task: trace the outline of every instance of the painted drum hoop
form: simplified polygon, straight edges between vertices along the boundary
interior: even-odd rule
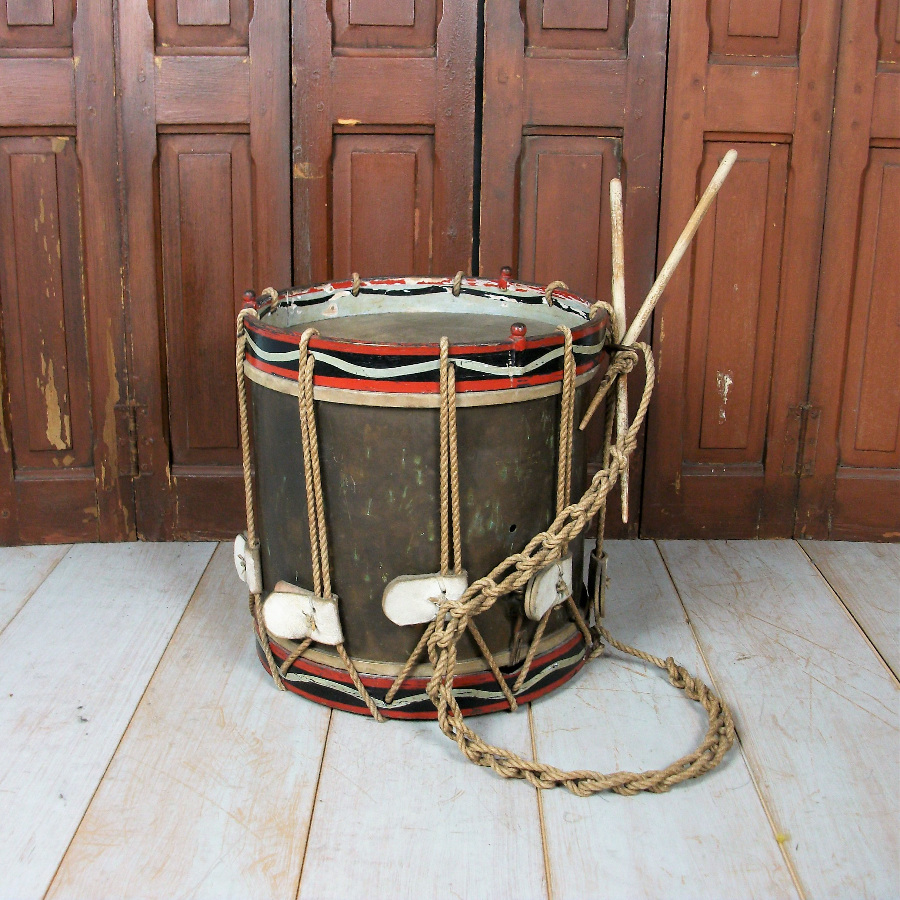
[[[255,478],[264,590],[271,591],[279,580],[311,588],[297,405],[300,336],[310,322],[321,332],[308,341],[315,363],[314,386],[333,575],[347,647],[365,686],[385,717],[434,718],[435,710],[424,691],[431,667],[417,664],[389,706],[383,699],[425,626],[394,626],[380,608],[384,586],[397,576],[437,570],[433,524],[439,516],[435,482],[440,365],[439,340],[365,340],[329,335],[329,322],[383,305],[401,316],[415,304],[441,307],[435,314],[492,315],[528,323],[502,339],[451,342],[450,359],[455,367],[460,440],[459,463],[463,498],[463,561],[471,583],[549,524],[555,516],[556,445],[564,359],[564,337],[555,324],[569,326],[576,369],[576,421],[586,386],[604,358],[607,314],[592,315],[590,303],[566,291],[555,291],[549,306],[542,287],[465,278],[456,297],[452,279],[383,278],[360,282],[357,296],[350,281],[286,291],[258,307],[259,318],[247,317],[244,371],[252,413]],[[554,610],[517,698],[532,700],[568,680],[584,664],[585,642],[566,611]],[[286,688],[339,709],[369,714],[348,673],[332,649],[314,644],[286,671]],[[521,598],[513,597],[479,617],[478,625],[508,685],[514,684],[535,628],[520,612]],[[504,695],[473,641],[460,642],[455,693],[464,712],[474,714],[508,708]],[[575,430],[571,494],[578,498],[584,486],[585,464],[581,434]],[[390,516],[382,476],[398,489],[417,496]],[[281,666],[298,643],[269,637],[275,662]],[[419,467],[414,473],[394,464],[398,456],[407,450]],[[578,604],[585,606],[579,577],[572,588]],[[581,569],[580,543],[573,549],[575,573]],[[487,508],[497,513],[489,522],[478,519]],[[362,461],[366,452],[377,457],[367,470]],[[374,501],[378,524],[368,530]],[[381,538],[386,523],[394,530],[386,541]],[[405,541],[411,549],[405,554],[395,548]],[[352,557],[374,553],[364,564]]]

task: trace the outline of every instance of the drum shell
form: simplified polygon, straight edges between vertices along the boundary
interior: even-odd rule
[[[346,647],[353,659],[400,665],[407,659],[422,631],[422,627],[394,625],[384,614],[381,604],[384,587],[395,577],[440,571],[439,410],[435,407],[401,407],[319,402],[315,405],[333,592],[337,594]],[[471,582],[483,576],[509,555],[519,551],[555,518],[560,394],[512,403],[457,408],[461,512],[462,562]],[[247,379],[252,415],[256,502],[264,585],[270,591],[280,579],[309,588],[313,586],[304,472],[297,397]],[[524,617],[521,593],[502,598],[476,621],[492,654],[510,651],[512,663],[522,660],[536,626]],[[574,428],[571,497],[577,501],[585,486],[584,436]],[[576,598],[581,598],[582,541],[572,543]],[[457,647],[460,661],[482,657],[468,633]],[[545,633],[571,627],[567,613],[555,611]],[[576,389],[575,422],[579,422],[586,386]]]

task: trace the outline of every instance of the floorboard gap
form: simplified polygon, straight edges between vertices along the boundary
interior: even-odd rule
[[[770,808],[762,791],[760,783],[741,742],[740,736],[736,727],[736,750],[740,753],[749,774],[761,806],[772,831],[772,835],[778,846],[800,900],[808,900],[785,840],[779,840],[782,834],[777,826]],[[677,584],[669,568],[668,563],[657,542],[653,541],[655,546],[684,613],[685,618],[710,679],[710,685],[717,696],[726,703],[728,702],[717,682],[716,676],[694,626]]]
[[[793,541],[798,545],[831,592],[840,606],[872,651],[881,662],[897,686],[900,687],[900,675],[894,671],[888,662],[874,644],[861,624],[835,587],[813,558],[809,554],[801,541]]]
[[[134,707],[127,723],[120,736],[115,749],[109,759],[102,775],[96,785],[90,799],[86,805],[78,825],[75,829],[65,851],[60,858],[53,875],[43,896],[47,897],[53,889],[58,874],[89,810],[104,780],[118,753],[124,739],[129,730],[166,653],[192,602],[202,581],[208,570],[215,554],[214,550],[191,590],[190,596],[171,634],[169,639],[158,658],[152,672],[145,685],[140,698]]]

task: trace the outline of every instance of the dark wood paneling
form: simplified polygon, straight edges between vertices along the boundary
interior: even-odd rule
[[[372,135],[340,134],[335,136],[333,237],[335,271],[384,274],[431,272],[433,175],[433,141],[430,135]]]
[[[589,297],[610,300],[609,179],[620,174],[624,181],[627,306],[633,316],[653,281],[656,249],[668,0],[598,3],[590,0],[529,0],[525,3],[487,3],[485,9],[484,121],[482,153],[482,201],[479,257],[481,275],[494,276],[508,264],[518,276],[544,282],[560,279]],[[636,534],[643,450],[639,447],[632,462],[630,534]],[[596,417],[588,436],[588,452],[595,467],[603,416]],[[615,494],[608,519],[613,534],[620,515]],[[635,404],[640,392],[631,391]]]
[[[160,142],[162,246],[168,369],[169,417],[173,465],[239,464],[240,456],[237,423],[237,403],[231,356],[224,352],[232,339],[242,288],[254,282],[251,221],[249,136],[208,134],[191,136],[163,135]]]
[[[124,333],[121,275],[111,3],[98,0],[81,4],[73,22],[74,5],[66,0],[13,0],[0,6],[0,264],[0,542],[119,539],[133,535],[127,411],[120,405],[125,396]]]
[[[37,55],[70,55],[73,42],[73,11],[76,5],[70,0],[0,0],[0,49],[15,49]]]
[[[624,56],[627,15],[627,4],[621,0],[527,0],[524,6],[525,16],[526,38],[528,47],[540,50],[572,50],[617,51]]]
[[[137,424],[139,476],[135,484],[139,533],[146,538],[229,535],[243,527],[233,363],[234,319],[243,290],[272,284],[283,288],[290,282],[290,126],[289,7],[287,0],[252,4],[245,0],[230,1],[228,25],[214,20],[224,18],[224,7],[156,1],[151,22],[142,3],[120,4],[120,82],[129,258],[127,278],[131,324],[131,361]],[[186,19],[207,16],[207,24],[188,24]]]
[[[772,323],[776,319],[787,180],[788,146],[781,144],[737,144],[739,158],[697,238],[689,339],[687,416],[684,425],[685,461],[696,463],[762,463],[765,449],[767,408],[771,379],[774,338]],[[705,186],[729,145],[708,141],[700,180]]]
[[[443,0],[439,21],[434,0],[416,0],[412,25],[398,24],[410,18],[408,4],[342,0],[329,5],[299,4],[293,12],[294,113],[294,282],[301,285],[349,275],[354,270],[365,276],[380,274],[450,274],[471,269],[474,100],[477,9],[474,0]]]
[[[437,0],[333,0],[331,7],[334,23],[334,49],[338,52],[345,48],[410,49],[425,49],[435,47],[438,10]]]
[[[840,5],[837,0],[744,4],[731,0],[713,0],[708,9],[694,4],[673,5],[670,33],[659,262],[666,258],[714,167],[729,146],[738,147],[738,163],[690,252],[672,280],[654,316],[654,341],[658,362],[658,382],[648,425],[647,484],[643,502],[642,534],[657,537],[743,537],[792,535],[798,484],[790,444],[796,409],[806,402],[822,232]]]
[[[31,468],[90,467],[92,462],[92,434],[81,263],[79,185],[75,154],[69,138],[0,138],[0,234],[4,234],[0,290],[3,300],[4,341],[9,371],[8,384],[14,428],[13,445],[17,472]]]
[[[247,47],[249,40],[249,25],[251,0],[155,0],[154,6],[155,38],[160,53],[170,53],[189,48],[230,48]]]
[[[801,0],[755,0],[749,3],[744,0],[714,0],[710,4],[709,23],[710,29],[710,49],[712,53],[733,56],[758,57],[757,64],[764,58],[796,58],[799,52],[800,32]]]
[[[577,136],[535,135],[525,137],[522,164],[521,226],[518,271],[523,280],[544,284],[557,279],[564,280],[570,289],[590,297],[604,296],[611,283],[611,229],[609,217],[608,182],[617,175],[621,143],[617,138]]]
[[[809,401],[819,414],[817,450],[807,478],[802,479],[798,508],[798,533],[815,538],[900,539],[900,382],[897,375],[897,349],[900,345],[900,297],[897,290],[900,253],[896,223],[900,210],[900,77],[892,70],[898,20],[897,2],[876,3],[871,1],[844,5],[828,190],[828,199]]]

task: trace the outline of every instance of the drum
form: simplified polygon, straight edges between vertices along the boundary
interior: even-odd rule
[[[424,688],[432,672],[421,639],[433,620],[472,583],[547,528],[570,497],[579,498],[586,482],[583,437],[576,427],[588,384],[604,357],[608,315],[568,291],[457,276],[453,278],[393,278],[340,282],[272,294],[243,319],[242,373],[251,430],[252,502],[259,553],[238,538],[238,568],[261,592],[265,624],[258,655],[268,669],[274,661],[288,690],[338,709],[397,718],[433,718],[436,712]],[[563,559],[482,614],[458,644],[454,692],[465,714],[507,709],[511,691],[519,702],[534,699],[565,683],[584,664],[587,598],[581,582],[581,541],[575,541]]]

